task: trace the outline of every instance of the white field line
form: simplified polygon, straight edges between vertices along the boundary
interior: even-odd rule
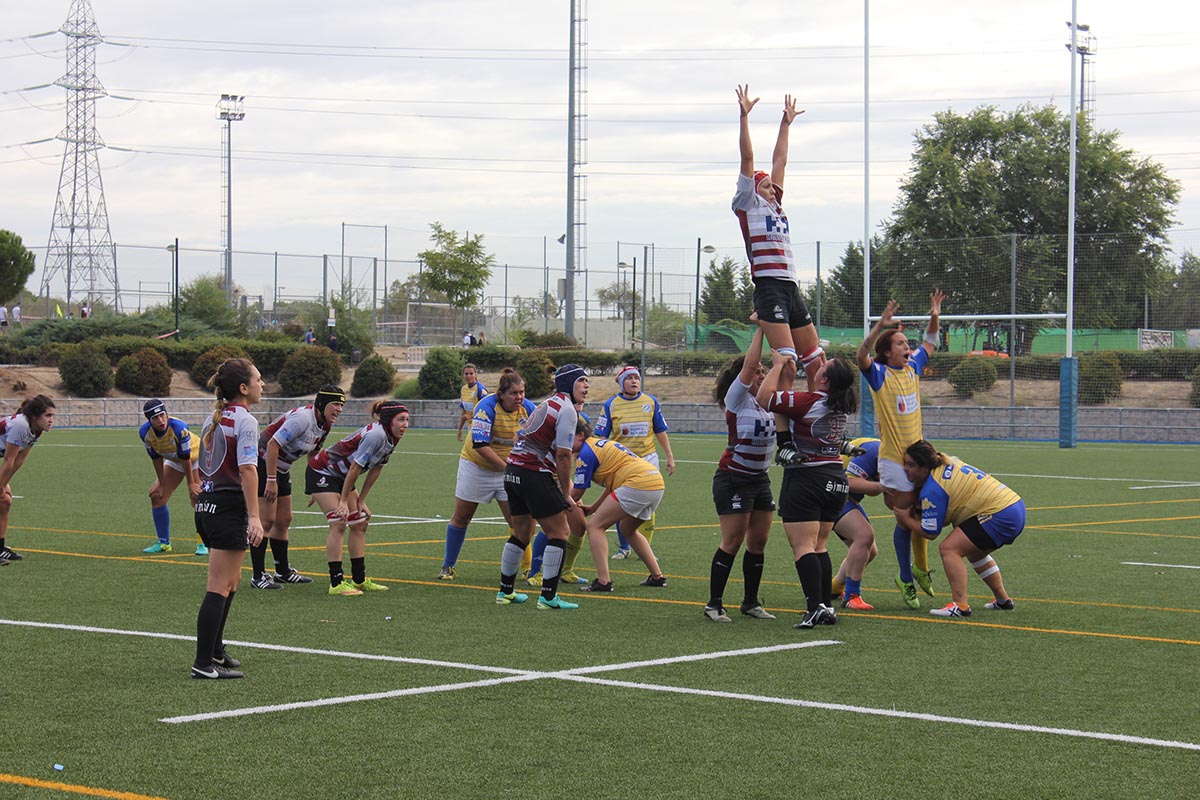
[[[1160,489],[1181,488],[1193,488],[1200,487],[1200,483],[1167,483],[1158,485],[1135,486],[1129,487],[1132,490]]]
[[[590,677],[588,673],[628,669],[734,656],[775,652],[841,643],[833,640],[807,642],[589,667],[556,672],[534,672],[479,665],[245,642],[227,642],[241,647],[360,659],[452,667],[486,672],[507,673],[506,677],[342,697],[160,719],[166,723],[181,723],[322,706],[481,687],[548,678],[598,685],[840,712],[1005,730],[1100,740],[1167,748],[1200,751],[1200,743],[1099,732],[957,717],[760,695],[632,682]],[[194,637],[184,635],[14,620],[0,619],[0,624],[26,627],[192,641]]]
[[[1112,741],[1161,747],[1200,751],[1200,744],[1189,742],[1089,731],[975,719],[884,709],[766,696],[621,681],[564,674],[560,677],[565,680],[623,688],[754,702],[841,712],[997,729]]]
[[[1193,565],[1167,564],[1144,562],[1119,562],[1124,565],[1169,568],[1175,568],[1200,570],[1200,566]]]

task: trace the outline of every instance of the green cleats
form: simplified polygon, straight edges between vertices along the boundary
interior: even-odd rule
[[[514,592],[507,594],[498,590],[495,601],[497,605],[520,604],[524,603],[529,599],[526,594]]]
[[[144,549],[142,552],[147,554],[172,553],[172,548],[171,544],[158,541],[151,546]]]
[[[588,580],[580,576],[572,570],[560,574],[560,585],[568,585],[585,586],[589,584]]]
[[[931,597],[935,596],[935,592],[933,591],[931,578],[932,576],[932,571],[923,571],[913,566],[912,571],[916,585],[927,595]]]
[[[572,610],[580,608],[578,604],[567,601],[556,595],[555,597],[549,600],[539,596],[537,604],[538,610]]]
[[[541,588],[543,580],[542,573],[539,571],[527,578],[526,582],[530,587]]]
[[[334,586],[331,586],[327,593],[332,596],[360,596],[364,593],[352,585],[350,581],[343,580]]]
[[[354,582],[353,586],[361,592],[376,591],[388,591],[390,587],[373,582],[369,577],[365,577],[363,582],[360,583]]]
[[[907,583],[903,582],[899,574],[895,578],[895,583],[901,592],[902,598],[907,606],[912,609],[918,609],[920,605],[916,592],[916,588],[913,582]]]

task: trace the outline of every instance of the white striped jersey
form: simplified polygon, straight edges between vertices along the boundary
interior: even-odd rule
[[[781,414],[789,418],[792,438],[798,452],[808,458],[799,467],[814,467],[832,463],[841,466],[841,443],[848,426],[847,414],[832,412],[827,405],[827,394],[823,392],[778,391],[772,394],[767,407],[768,411]]]
[[[322,426],[317,420],[317,413],[314,405],[306,405],[288,410],[273,421],[263,430],[258,441],[258,453],[265,460],[269,443],[273,438],[278,446],[277,471],[285,473],[289,472],[292,464],[301,457],[320,449],[330,430],[330,426]]]
[[[781,207],[783,192],[782,187],[776,186],[777,205],[773,207],[754,190],[753,177],[739,174],[732,207],[738,219],[751,269],[751,279],[768,278],[782,279],[798,283],[790,242],[790,232],[788,220]]]
[[[318,473],[334,476],[347,476],[351,463],[357,463],[364,472],[387,463],[398,442],[390,438],[382,423],[372,422],[337,443],[310,456],[308,466]]]
[[[741,383],[740,378],[735,378],[725,396],[725,419],[728,431],[727,445],[718,465],[718,470],[749,475],[759,474],[768,470],[776,443],[776,428],[774,416],[759,405],[747,385]]]
[[[30,429],[28,420],[23,413],[18,413],[9,416],[0,418],[0,458],[4,455],[8,446],[13,446],[20,450],[27,449],[33,446],[38,440],[41,434],[33,435]]]
[[[198,463],[201,479],[201,490],[205,492],[242,491],[240,467],[247,464],[256,465],[258,456],[257,440],[258,422],[243,404],[230,404],[225,406],[216,425],[210,417],[203,426]]]
[[[556,393],[538,405],[526,420],[517,437],[517,441],[507,460],[508,464],[533,471],[548,472],[552,474],[557,473],[556,449],[572,449],[578,416],[569,396],[563,393]]]

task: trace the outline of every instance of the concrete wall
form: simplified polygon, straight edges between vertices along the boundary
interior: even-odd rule
[[[937,439],[1058,440],[1058,407],[1021,408],[956,406],[923,408],[923,421],[926,437]],[[1161,443],[1200,443],[1200,409],[1082,408],[1079,417],[1078,438],[1082,441],[1111,441]],[[142,400],[106,398],[93,399],[61,398],[57,400],[56,427],[135,427],[143,422]],[[723,414],[715,404],[663,403],[663,412],[673,432],[725,434]],[[451,430],[457,427],[458,414],[456,400],[415,400],[406,402],[413,414],[414,427]],[[213,411],[213,402],[205,398],[165,398],[169,413],[198,428]],[[293,406],[309,402],[312,398],[268,398],[252,410],[262,425]],[[350,399],[338,426],[357,426],[367,423],[371,401]],[[594,421],[600,404],[591,402],[585,410]],[[3,413],[14,413],[17,404],[10,401]],[[857,434],[859,422],[854,418],[850,429]]]

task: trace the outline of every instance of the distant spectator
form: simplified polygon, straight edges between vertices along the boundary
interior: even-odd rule
[[[80,306],[80,318],[83,319],[90,318],[92,312],[90,306],[86,302]]]
[[[11,314],[13,325],[20,325],[22,312],[20,301],[13,306]]]
[[[315,344],[315,337],[314,328],[310,326],[310,327],[304,335],[303,342],[310,345]]]
[[[0,305],[0,334],[6,335],[8,332],[9,321],[8,316],[8,309],[4,305]]]
[[[474,340],[472,336],[468,331],[463,331],[462,344],[464,348],[472,346],[474,344]]]
[[[487,339],[485,333],[481,330],[477,338],[476,343],[478,346],[485,347],[487,346]]]
[[[328,344],[329,349],[335,353],[339,352],[339,343],[338,338],[335,332],[331,332],[329,337]]]

